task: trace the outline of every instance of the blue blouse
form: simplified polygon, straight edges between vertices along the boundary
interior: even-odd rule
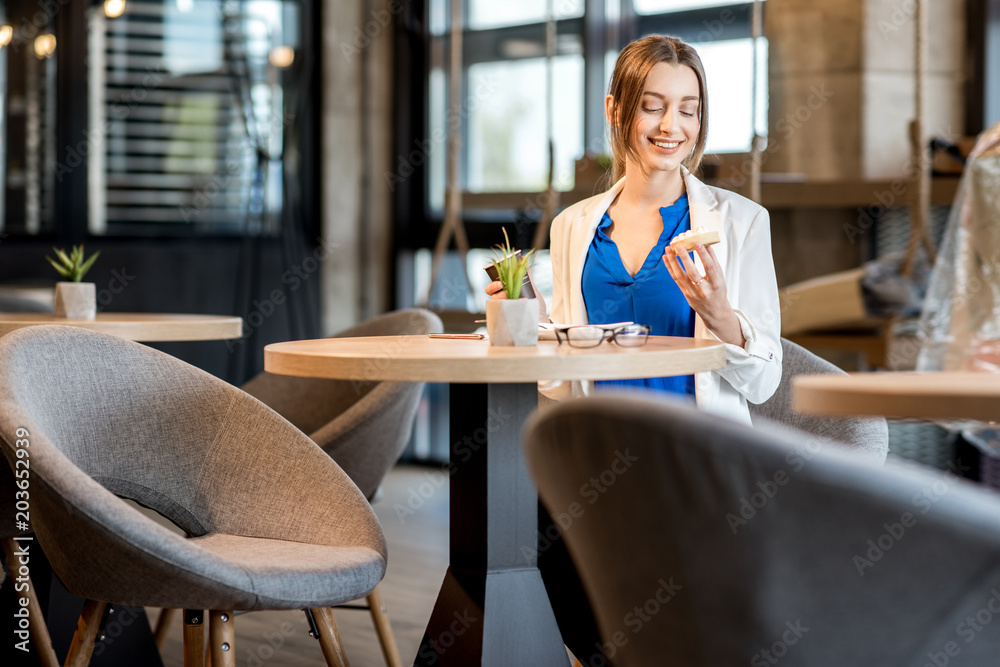
[[[582,275],[582,290],[589,322],[593,324],[605,324],[623,321],[632,321],[650,326],[652,335],[680,336],[691,337],[694,333],[695,313],[670,275],[662,259],[667,244],[674,236],[690,229],[690,214],[687,195],[683,194],[672,206],[659,208],[663,221],[663,232],[634,277],[624,267],[616,243],[606,234],[613,221],[606,211],[589,248]],[[596,381],[595,386],[598,390],[641,388],[690,396],[694,396],[694,375],[683,376],[620,380]]]

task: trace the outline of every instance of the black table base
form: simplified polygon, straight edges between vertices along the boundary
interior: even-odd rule
[[[453,384],[450,388],[450,564],[414,665],[548,667],[570,664],[537,566],[538,500],[536,490],[527,472],[521,442],[521,431],[527,417],[537,406],[537,384]]]

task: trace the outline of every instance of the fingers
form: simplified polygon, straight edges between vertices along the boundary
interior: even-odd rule
[[[702,261],[705,270],[706,278],[716,284],[722,284],[725,280],[716,257],[712,248],[704,246],[701,242],[696,244],[695,249]]]
[[[493,299],[506,299],[507,297],[506,293],[503,289],[502,283],[499,281],[492,281],[485,289],[486,293]]]
[[[664,251],[664,261],[672,277],[685,294],[691,295],[695,293],[694,289],[704,277],[685,251],[681,250],[678,255],[669,245]]]
[[[685,295],[691,295],[692,291],[692,284],[673,249],[668,246],[664,252],[663,259],[668,271],[675,282]]]

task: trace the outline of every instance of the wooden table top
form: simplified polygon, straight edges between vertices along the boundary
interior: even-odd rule
[[[720,342],[689,338],[650,336],[645,346],[630,349],[606,342],[595,348],[577,349],[551,341],[540,341],[537,346],[490,346],[487,340],[447,339],[410,335],[354,338],[336,338],[275,343],[264,347],[265,368],[268,372],[293,376],[371,381],[417,381],[463,383],[514,383],[544,380],[621,379],[682,375],[722,368],[725,364],[725,348]]]
[[[0,313],[0,336],[21,328],[42,324],[55,324],[68,325],[102,332],[130,340],[148,342],[191,341],[216,340],[239,338],[242,333],[242,318],[234,316],[203,315],[195,314],[137,313],[98,313],[94,320],[72,319],[57,317],[50,313]]]
[[[989,421],[1000,419],[1000,375],[991,373],[957,372],[882,372],[841,375],[832,374],[799,376],[792,379],[792,408],[802,413],[821,415],[875,415],[893,417],[932,419],[966,419]]]

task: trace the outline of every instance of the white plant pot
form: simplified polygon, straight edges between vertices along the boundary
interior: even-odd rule
[[[55,294],[55,316],[73,319],[81,319],[94,320],[96,315],[96,287],[94,283],[74,282],[57,282]]]
[[[539,303],[537,299],[492,299],[487,301],[486,308],[486,318],[490,345],[511,346],[526,346],[538,344]]]

